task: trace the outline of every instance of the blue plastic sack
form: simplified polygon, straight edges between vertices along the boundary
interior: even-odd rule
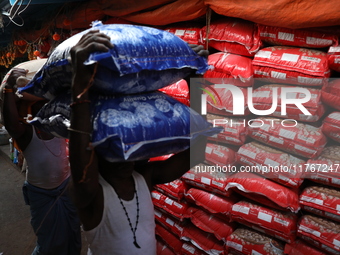
[[[104,25],[98,22],[92,28],[84,31],[71,37],[60,44],[53,52],[48,59],[46,63],[38,72],[27,86],[21,90],[47,99],[51,99],[58,94],[70,88],[72,75],[71,65],[68,60],[70,54],[70,50],[80,39],[82,35],[93,29],[97,29],[109,36],[114,46],[109,52],[105,53],[95,52],[91,54],[85,64],[99,63],[93,86],[94,89],[101,93],[110,94],[129,94],[138,93],[156,90],[174,83],[185,77],[194,70],[198,74],[203,74],[208,68],[207,59],[198,55],[189,47],[187,43],[172,33],[151,27],[134,25],[118,24],[112,24]]]
[[[220,127],[214,127],[201,116],[189,107],[161,92],[151,92],[142,94],[119,96],[100,96],[90,100],[94,102],[91,116],[93,123],[92,143],[97,153],[106,159],[111,162],[144,160],[150,158],[173,153],[177,153],[190,147],[190,143],[194,142],[198,135],[203,135],[210,136],[218,133],[223,129]],[[68,134],[67,128],[69,124],[70,111],[69,106],[70,100],[70,96],[58,96],[43,107],[31,123],[55,135],[67,138]]]

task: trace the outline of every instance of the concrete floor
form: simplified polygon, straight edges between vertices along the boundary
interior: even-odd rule
[[[36,238],[33,232],[33,230],[30,224],[30,217],[29,206],[25,205],[21,189],[25,176],[17,166],[13,164],[9,157],[9,145],[0,145],[0,255],[30,255],[35,246]],[[83,244],[82,255],[86,254],[85,242],[83,237]]]

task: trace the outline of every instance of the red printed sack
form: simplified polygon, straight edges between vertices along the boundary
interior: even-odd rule
[[[235,155],[235,151],[225,146],[212,143],[207,143],[205,151],[205,158],[206,162],[213,165],[217,165],[222,167],[224,166],[235,165],[235,160],[236,162]]]
[[[241,254],[248,255],[260,254],[267,255],[273,254],[278,255],[283,255],[284,246],[283,242],[278,241],[266,235],[260,233],[254,230],[251,230],[246,228],[240,227],[233,232],[227,239],[227,245],[230,249],[233,255],[235,250],[237,255]]]
[[[204,73],[203,77],[209,81],[213,83],[226,84],[232,84],[236,86],[245,87],[249,87],[253,85],[253,76],[252,59],[248,57],[228,53],[218,52],[219,53],[210,54],[208,57],[208,64],[214,68],[209,69]]]
[[[168,86],[164,87],[158,90],[160,91],[166,94],[167,94],[173,98],[178,100],[180,102],[188,106],[190,106],[190,99],[189,88],[187,83],[186,80],[182,79],[182,80]]]
[[[252,142],[244,145],[240,147],[236,155],[237,162],[243,166],[247,167],[240,167],[243,169],[249,169],[253,170],[252,172],[291,188],[298,188],[302,184],[303,180],[301,177],[302,173],[301,169],[303,169],[305,161],[304,161],[289,154],[272,148],[261,144],[257,142]]]
[[[286,209],[296,213],[300,210],[299,202],[299,198],[298,193],[290,189],[272,181],[255,174],[247,172],[240,172],[233,175],[227,180],[228,182],[226,189],[227,190],[231,189],[239,193],[243,196],[249,199],[272,208],[281,210]]]
[[[299,239],[297,239],[292,243],[288,244],[288,242],[285,246],[284,253],[288,255],[302,255],[306,254],[311,255],[326,255],[325,253],[318,250],[307,243]]]
[[[334,140],[335,141],[340,143],[340,112],[334,112],[330,114],[323,120],[322,131],[326,136]]]
[[[192,26],[193,27],[170,27],[164,30],[171,33],[177,36],[183,40],[190,44],[194,44],[198,45],[201,44],[200,36],[200,32],[201,28]]]
[[[280,85],[274,84],[262,86],[254,90],[252,98],[253,102],[254,108],[258,110],[267,110],[271,108],[273,103],[273,94],[275,90],[277,90],[278,100],[278,104],[275,111],[269,115],[272,116],[281,118],[292,119],[297,121],[308,122],[315,122],[322,118],[326,111],[326,107],[322,104],[321,99],[321,89],[306,88]],[[281,93],[283,88],[289,92],[285,93],[287,99],[298,99],[305,98],[305,93],[301,92],[306,89],[310,92],[311,96],[310,100],[304,103],[303,102],[303,107],[312,115],[306,115],[294,104],[286,104],[286,115],[282,115],[281,108],[281,97],[285,94]]]
[[[321,99],[323,103],[329,106],[338,110],[340,110],[340,106],[339,102],[340,98],[340,79],[334,79],[324,86],[323,87],[321,91]]]
[[[291,242],[295,239],[296,235],[297,227],[297,215],[293,213],[289,212],[284,212],[275,210],[253,203],[245,201],[239,201],[233,205],[231,213],[231,218],[232,220],[248,226],[254,226],[257,230],[265,233],[269,235],[277,238],[286,242]]]
[[[329,48],[328,53],[328,61],[329,67],[330,69],[335,71],[340,72],[340,46],[333,46]]]
[[[178,237],[180,238],[181,237],[183,232],[183,228],[185,227],[185,223],[179,220],[174,217],[170,216],[170,214],[166,213],[164,213],[156,209],[155,210],[155,219],[158,224],[162,225],[162,226],[170,231]]]
[[[315,31],[308,29],[293,29],[280,27],[270,26],[258,24],[259,29],[260,33],[260,37],[262,41],[273,45],[281,45],[302,47],[313,48],[323,48],[331,46],[338,43],[338,36],[331,34],[323,33],[319,31]]]
[[[180,179],[177,179],[173,181],[168,183],[162,184],[158,184],[154,186],[155,189],[167,196],[177,201],[181,201],[187,188],[186,184]]]
[[[241,55],[246,56],[253,56],[259,49],[262,45],[259,35],[259,33],[254,23],[246,20],[225,17],[225,18],[211,22],[209,28],[209,32],[207,37],[207,26],[203,27],[201,31],[201,39],[204,43],[208,37],[209,42],[209,46],[223,52],[232,53]]]
[[[327,82],[327,80],[330,76],[330,70],[328,64],[327,54],[321,51],[303,48],[299,48],[283,46],[274,46],[270,47],[264,48],[257,52],[253,59],[254,78],[263,78],[269,81],[273,82],[291,84],[309,86],[321,86]]]
[[[327,220],[319,217],[309,215],[305,215],[301,217],[298,227],[298,236],[302,237],[305,236],[322,244],[334,250],[339,254],[340,250],[340,225],[332,221]]]
[[[254,120],[252,124],[247,127],[247,133],[251,138],[268,145],[302,157],[310,158],[314,158],[320,155],[327,142],[326,136],[322,133],[321,129],[307,124],[290,122],[285,120],[284,124],[281,119],[271,118],[265,118],[261,117]]]

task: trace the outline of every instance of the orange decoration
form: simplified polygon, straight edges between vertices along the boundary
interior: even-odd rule
[[[60,39],[60,35],[57,33],[55,33],[52,38],[53,38],[54,41],[59,41]]]
[[[36,50],[33,52],[34,56],[38,56],[36,57],[40,56],[40,51]]]
[[[7,54],[6,52],[6,57],[9,57],[7,58],[11,57],[11,53],[9,51]]]

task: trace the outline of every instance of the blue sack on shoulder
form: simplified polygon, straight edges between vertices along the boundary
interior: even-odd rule
[[[70,88],[71,84],[72,72],[71,65],[68,60],[70,54],[70,50],[80,39],[80,37],[92,29],[97,29],[109,36],[114,47],[108,53],[95,52],[91,54],[85,64],[99,63],[92,88],[100,93],[109,94],[129,94],[153,91],[174,83],[185,77],[194,71],[198,74],[203,74],[208,68],[207,60],[194,52],[187,43],[172,33],[151,27],[134,25],[118,24],[110,24],[104,25],[98,22],[91,28],[69,38],[60,44],[49,57],[46,63],[33,78],[29,84],[20,90],[48,99],[52,99],[58,94]]]

